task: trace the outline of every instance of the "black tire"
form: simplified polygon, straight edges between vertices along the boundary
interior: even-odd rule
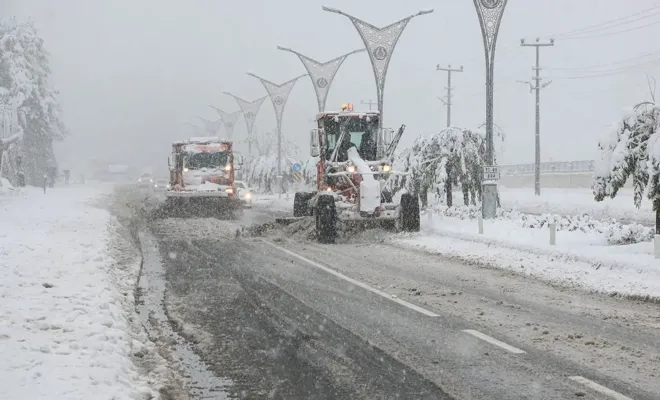
[[[400,210],[400,226],[403,231],[408,232],[420,232],[420,210],[418,198],[412,194],[408,193],[404,193],[401,197]]]
[[[310,198],[309,193],[299,192],[294,194],[293,217],[301,217],[306,216],[310,214],[308,208],[308,201]]]
[[[316,235],[318,243],[330,244],[335,243],[337,235],[337,216],[334,197],[330,195],[320,195],[316,204]]]
[[[396,220],[392,219],[393,220],[385,220],[381,221],[381,228],[387,231],[393,232],[396,231]]]

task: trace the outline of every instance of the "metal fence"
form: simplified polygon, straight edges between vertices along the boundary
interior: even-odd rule
[[[551,174],[555,173],[559,174],[576,173],[592,173],[594,170],[594,160],[583,160],[579,161],[555,162],[542,162],[540,165],[541,174]],[[534,175],[535,164],[518,164],[516,165],[501,165],[500,170],[502,175],[507,175],[511,176],[516,175]]]

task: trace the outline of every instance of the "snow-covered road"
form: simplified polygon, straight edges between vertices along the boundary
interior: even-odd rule
[[[0,341],[0,400],[146,399],[159,397],[157,387],[162,376],[143,364],[147,359],[155,369],[161,360],[135,317],[134,290],[140,266],[140,257],[130,242],[128,234],[99,203],[114,188],[106,186],[73,186],[65,188],[49,189],[45,195],[41,189],[25,188],[20,195],[5,196],[0,204]]]
[[[197,220],[195,225],[166,220],[153,223],[170,290],[167,308],[217,375],[233,380],[233,389],[248,396],[270,395],[279,398],[399,398],[458,398],[601,399],[605,390],[624,399],[653,399],[660,390],[657,377],[660,372],[656,330],[660,325],[656,305],[590,294],[579,290],[556,287],[514,273],[451,261],[438,255],[392,246],[377,230],[355,238],[352,243],[321,245],[306,240],[304,233],[277,229],[260,238],[238,237],[233,234],[242,221]]]

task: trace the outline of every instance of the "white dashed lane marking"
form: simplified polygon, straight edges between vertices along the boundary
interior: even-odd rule
[[[357,280],[349,277],[321,264],[275,244],[264,240],[262,242],[304,262],[310,265],[348,282],[408,308],[430,317],[438,317],[439,315],[433,312],[408,302],[400,299]],[[603,395],[605,395],[614,400],[634,400],[628,397],[599,384],[581,376],[572,376],[567,378]],[[526,354],[524,350],[515,347],[476,330],[466,329],[461,331],[514,354]]]
[[[499,347],[505,350],[515,354],[524,354],[525,351],[510,345],[492,337],[475,330],[467,329],[462,331],[475,337],[485,341],[489,343]]]
[[[611,399],[618,400],[633,400],[631,398],[614,391],[608,388],[590,380],[580,376],[570,376],[569,379],[579,383],[595,391],[610,397]]]
[[[324,271],[339,278],[387,299],[413,310],[430,317],[438,317],[439,315],[433,312],[398,298],[393,297],[385,292],[379,290],[359,281],[344,275],[321,264],[306,258],[296,253],[279,246],[271,242],[263,241],[263,243],[267,244],[287,254],[307,263],[308,264]]]

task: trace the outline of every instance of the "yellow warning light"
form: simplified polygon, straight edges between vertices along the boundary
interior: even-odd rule
[[[348,108],[348,104],[344,103],[341,107],[342,111],[346,111]]]

